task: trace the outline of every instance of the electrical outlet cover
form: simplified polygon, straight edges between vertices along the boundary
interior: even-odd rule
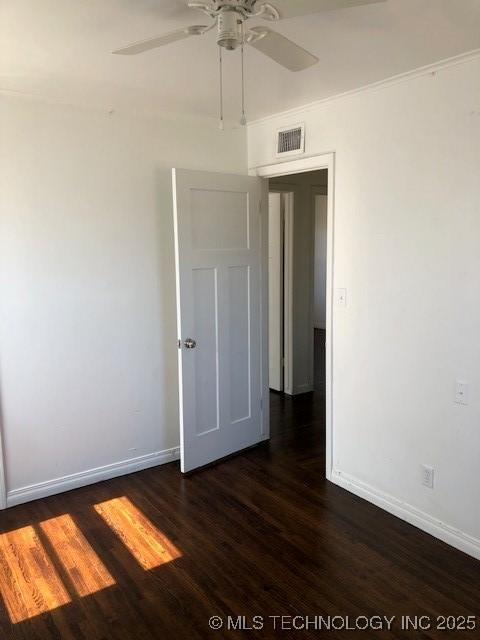
[[[427,487],[431,489],[435,488],[434,487],[434,469],[430,466],[426,465],[422,465],[422,484]]]

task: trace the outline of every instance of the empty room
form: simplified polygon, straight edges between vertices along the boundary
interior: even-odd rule
[[[480,339],[480,0],[0,0],[0,638],[7,640],[133,640],[227,638],[480,638]]]

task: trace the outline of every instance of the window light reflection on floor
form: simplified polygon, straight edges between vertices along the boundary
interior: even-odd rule
[[[114,580],[70,515],[66,514],[39,523],[40,529],[48,539],[56,556],[62,565],[77,595],[81,597],[87,596],[115,584]]]
[[[156,528],[153,524],[127,497],[123,496],[100,503],[94,506],[95,510],[115,533],[145,571],[177,559],[182,555],[169,539]]]
[[[27,526],[0,535],[0,591],[12,623],[16,623],[55,609],[71,602],[69,595],[63,583],[33,526]]]
[[[0,593],[11,621],[14,625],[71,603],[73,599],[85,597],[115,585],[115,581],[71,515],[63,514],[40,522],[0,534]],[[95,510],[144,570],[149,570],[174,560],[182,555],[175,546],[128,498],[124,496],[93,505]]]

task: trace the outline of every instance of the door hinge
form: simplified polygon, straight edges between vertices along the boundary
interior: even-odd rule
[[[286,358],[282,357],[281,362],[281,366],[284,367],[285,367],[285,359]]]
[[[178,349],[181,349],[181,339],[178,339],[177,342]]]

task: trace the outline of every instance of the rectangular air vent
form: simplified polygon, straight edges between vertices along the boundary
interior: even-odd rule
[[[294,127],[282,128],[277,133],[277,147],[276,152],[277,156],[297,155],[305,152],[305,125],[301,124]]]

